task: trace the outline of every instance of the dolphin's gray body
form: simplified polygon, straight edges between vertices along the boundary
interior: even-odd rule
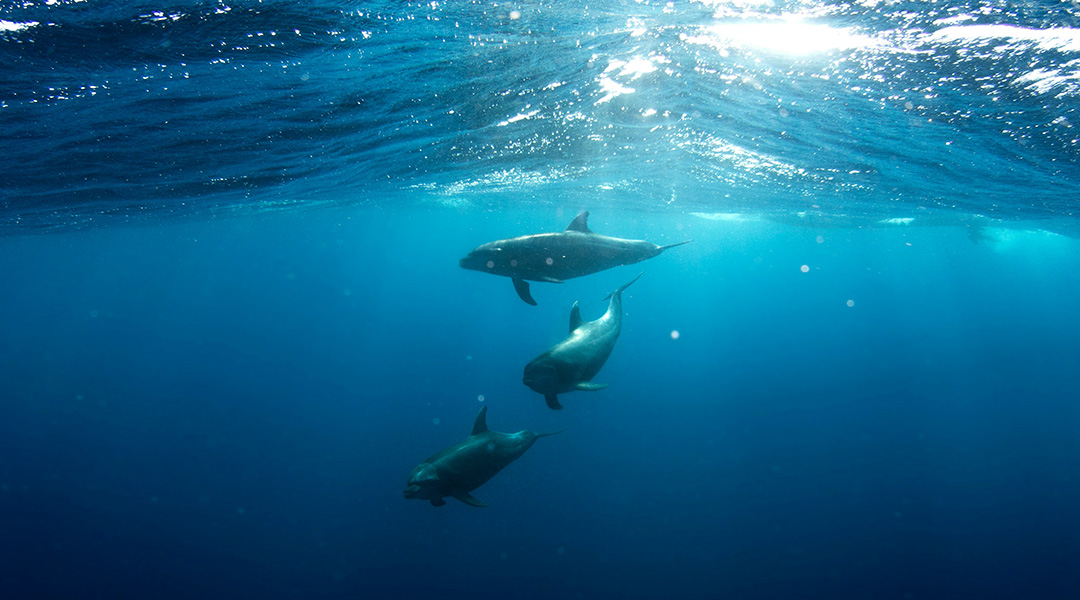
[[[477,247],[459,262],[461,267],[511,278],[519,297],[528,304],[536,305],[536,301],[532,298],[528,281],[561,283],[565,280],[591,274],[614,267],[636,263],[656,256],[666,249],[687,243],[691,240],[663,246],[642,240],[631,240],[600,235],[590,231],[587,224],[589,211],[582,211],[563,232],[528,235],[490,242]]]
[[[530,362],[524,369],[523,383],[535,391],[544,395],[548,406],[553,409],[562,409],[556,395],[576,390],[591,391],[606,388],[607,384],[595,384],[590,382],[608,359],[621,332],[622,314],[623,314],[621,293],[639,278],[640,274],[635,279],[619,288],[609,296],[609,305],[604,315],[595,321],[583,322],[578,304],[574,303],[570,314],[569,336]]]
[[[483,508],[485,504],[469,494],[504,468],[522,456],[538,438],[553,434],[538,434],[525,430],[512,434],[490,431],[486,424],[486,405],[478,412],[471,435],[463,441],[446,448],[432,456],[416,467],[410,475],[404,495],[408,499],[429,500],[434,507],[446,504],[442,497],[453,497],[467,504]]]

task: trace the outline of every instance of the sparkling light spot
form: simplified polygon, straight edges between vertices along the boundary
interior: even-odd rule
[[[803,273],[808,273],[810,269],[809,266],[804,264],[800,267],[800,271]]]
[[[477,398],[479,402],[484,402],[485,400],[485,396],[481,394]]]
[[[545,263],[550,266],[553,265],[553,258],[549,257],[545,259]]]
[[[846,301],[846,305],[849,307],[853,307],[855,303],[854,302],[854,301],[850,299]]]
[[[740,21],[720,24],[707,28],[703,35],[683,37],[687,42],[710,45],[725,53],[733,46],[789,55],[804,55],[839,50],[878,47],[882,42],[872,37],[859,34],[847,28],[835,28],[804,21],[803,16],[792,16],[787,18],[755,22]]]
[[[492,268],[495,266],[494,261],[489,260],[486,264],[487,268],[491,269]]]
[[[521,15],[521,13],[520,12],[516,10],[512,10],[509,14],[509,18],[512,20],[516,20],[520,19]]]
[[[671,339],[675,340],[679,339],[681,333],[677,330],[672,330],[670,334]]]
[[[820,235],[816,237],[816,241],[819,245],[820,244],[824,243],[824,237]]]

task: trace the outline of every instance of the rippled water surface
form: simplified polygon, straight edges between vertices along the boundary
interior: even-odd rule
[[[248,2],[111,3],[59,0],[8,4],[0,9],[0,113],[3,119],[2,218],[6,226],[51,227],[159,213],[174,215],[297,204],[434,202],[482,206],[521,202],[581,202],[654,210],[825,212],[904,216],[918,206],[1011,218],[1073,217],[1080,175],[1080,146],[1076,127],[1080,71],[1080,10],[1071,2],[644,2],[603,2],[574,7],[546,3]]]

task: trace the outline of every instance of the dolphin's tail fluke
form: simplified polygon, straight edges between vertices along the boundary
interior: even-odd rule
[[[663,252],[664,250],[689,243],[693,241],[692,239],[672,244],[660,246],[659,248],[659,252]]]
[[[632,280],[625,284],[606,296],[603,300],[606,301],[614,297],[619,297],[623,291],[638,280],[643,274],[642,272]]]

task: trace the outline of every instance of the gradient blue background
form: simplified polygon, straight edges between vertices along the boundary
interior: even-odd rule
[[[1077,242],[1039,232],[1008,232],[1011,240],[974,244],[958,229],[861,231],[804,229],[766,223],[726,224],[690,216],[593,214],[594,231],[666,241],[691,236],[694,242],[644,263],[557,285],[533,284],[538,308],[518,301],[508,280],[459,269],[455,261],[476,243],[552,221],[540,215],[364,210],[294,212],[239,219],[0,238],[3,403],[0,407],[0,500],[4,588],[15,597],[616,597],[1068,597],[1077,587],[1077,383]],[[452,501],[441,509],[400,497],[408,471],[425,456],[466,436],[482,395],[495,430],[558,430],[475,494],[492,505],[483,511]],[[569,394],[558,414],[519,382],[523,364],[565,334],[570,302],[580,298],[586,319],[600,315],[603,295],[641,270],[646,274],[627,292],[623,337],[597,380],[612,384],[602,392]]]
[[[456,598],[846,600],[1080,599],[1080,220],[1080,5],[1052,1],[844,2],[814,0],[661,2],[621,0],[558,2],[289,0],[0,1],[0,599]],[[519,301],[508,280],[458,268],[458,259],[480,243],[521,234],[562,230],[583,209],[594,232],[667,244],[694,239],[646,262],[558,284],[533,284],[536,308]],[[490,507],[433,506],[401,497],[415,464],[466,435],[482,405],[496,431],[558,431],[474,493]],[[643,272],[626,294],[623,336],[597,379],[607,390],[566,395],[557,413],[520,382],[524,364],[564,336],[574,300],[588,320],[602,314],[605,294]]]

